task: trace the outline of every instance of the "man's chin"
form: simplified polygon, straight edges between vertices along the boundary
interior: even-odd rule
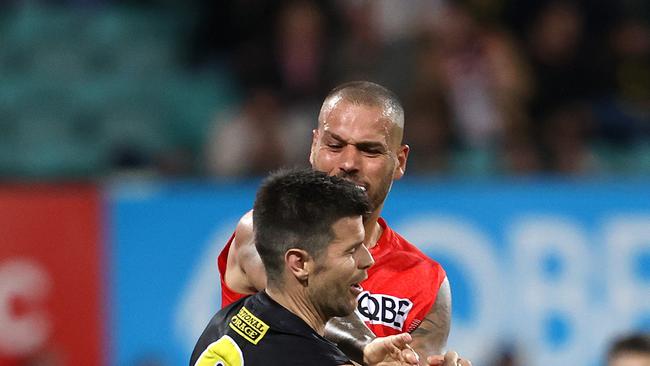
[[[355,311],[357,306],[356,299],[355,299],[354,303],[347,306],[346,307],[342,307],[338,309],[334,312],[338,315],[333,315],[336,317],[345,317],[350,315]]]

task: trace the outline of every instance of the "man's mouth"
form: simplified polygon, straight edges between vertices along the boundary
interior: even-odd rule
[[[365,274],[365,275],[359,278],[356,278],[360,281],[351,284],[350,287],[350,291],[356,296],[358,296],[363,290],[363,289],[360,284],[362,282],[367,279],[367,274]]]
[[[356,185],[357,188],[363,190],[365,192],[367,192],[367,186],[363,183],[350,179],[347,179],[351,182]]]
[[[350,290],[356,298],[363,290],[359,283],[355,283],[350,286]]]
[[[352,183],[356,185],[356,187],[364,191],[365,192],[367,192],[367,188],[366,184],[363,183],[356,180],[350,175],[339,175],[339,177],[347,180]]]

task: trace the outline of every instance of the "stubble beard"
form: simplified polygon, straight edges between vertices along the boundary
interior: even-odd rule
[[[326,292],[322,292],[312,295],[319,300],[317,302],[319,310],[326,319],[326,321],[334,317],[342,317],[347,316],[354,312],[357,306],[357,301],[355,297],[348,305],[347,301],[344,305],[341,301],[344,297],[347,300],[353,296],[346,287],[347,292],[343,293],[342,289],[336,293]]]
[[[372,213],[374,213],[381,208],[385,201],[391,188],[392,184],[392,176],[385,176],[382,180],[377,188],[381,190],[372,192],[368,192],[368,196],[370,203],[371,207],[370,208]]]

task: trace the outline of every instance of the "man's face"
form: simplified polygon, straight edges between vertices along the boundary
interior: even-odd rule
[[[334,104],[319,125],[318,129],[314,130],[311,150],[310,161],[314,169],[345,178],[366,189],[373,211],[381,208],[394,179],[400,179],[404,173],[409,146],[401,145],[401,131],[385,116],[382,108],[377,106],[357,105],[341,99],[338,103]]]
[[[309,277],[308,295],[311,301],[317,308],[320,313],[327,318],[338,316],[345,316],[351,314],[356,307],[357,303],[356,299],[362,290],[359,284],[367,278],[367,269],[375,262],[364,244],[364,230],[361,216],[353,217],[343,218],[334,223],[332,227],[334,238],[320,256],[314,259],[314,268]]]
[[[608,366],[650,366],[650,353],[634,352],[626,352],[620,354],[609,361]]]

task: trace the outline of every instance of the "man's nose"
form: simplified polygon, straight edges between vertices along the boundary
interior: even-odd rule
[[[367,269],[371,267],[375,263],[374,258],[373,258],[365,244],[361,245],[360,249],[357,251],[359,255],[357,264],[358,268],[363,269]]]
[[[351,145],[347,145],[343,150],[340,156],[340,159],[338,163],[338,168],[343,171],[347,173],[354,173],[359,170],[360,158],[359,153],[355,146]]]

